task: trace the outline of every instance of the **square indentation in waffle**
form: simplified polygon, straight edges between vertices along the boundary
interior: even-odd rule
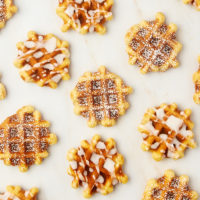
[[[117,152],[115,141],[113,139],[109,139],[106,141],[101,140],[100,135],[95,135],[90,142],[85,140],[81,142],[81,146],[76,149],[75,148],[71,149],[68,153],[67,158],[70,163],[69,169],[68,170],[68,174],[74,177],[72,184],[72,188],[77,188],[80,186],[84,187],[83,195],[87,198],[92,196],[92,194],[98,192],[104,195],[111,193],[113,191],[113,187],[119,183],[125,183],[128,181],[128,177],[124,174],[122,168],[124,161],[123,156]]]
[[[75,107],[74,109],[76,114],[81,115],[86,118],[87,118],[88,122],[88,126],[93,127],[98,124],[102,124],[104,126],[110,126],[114,125],[119,116],[124,114],[126,110],[129,106],[129,104],[126,100],[126,96],[132,92],[132,88],[125,85],[123,81],[116,75],[110,72],[102,65],[97,72],[93,73],[86,73],[79,79],[78,83],[75,88],[71,93],[71,97]]]
[[[0,29],[4,27],[6,21],[11,18],[13,14],[17,12],[17,8],[15,5],[14,7],[13,0],[0,0]]]
[[[6,16],[6,9],[5,0],[0,0],[0,22],[5,21],[6,17],[5,14]]]
[[[87,33],[88,32],[97,32],[101,34],[103,34],[106,32],[106,28],[104,26],[105,22],[112,19],[112,11],[113,0],[60,0],[59,5],[57,9],[57,13],[62,19],[64,23],[61,29],[64,32],[69,31],[67,30],[71,28],[83,34]]]
[[[69,51],[69,45],[67,41],[61,41],[55,36],[51,34],[44,35],[40,35],[32,31],[28,32],[28,37],[27,41],[17,43],[18,55],[16,61],[14,62],[15,66],[20,69],[20,75],[22,79],[28,82],[32,82],[36,83],[40,86],[48,86],[52,88],[56,88],[58,84],[61,80],[67,80],[70,78],[69,71],[70,60],[69,59],[70,54]]]
[[[200,104],[200,55],[198,59],[199,61],[199,70],[198,71],[194,73],[193,78],[193,79],[195,86],[195,93],[193,98],[195,102],[195,103]]]
[[[162,104],[161,106],[149,109],[145,114],[143,119],[139,127],[139,131],[142,133],[143,139],[142,149],[145,151],[151,151],[154,159],[158,161],[164,158],[169,158],[178,159],[184,156],[184,151],[188,148],[195,148],[196,144],[193,139],[194,135],[192,131],[194,125],[192,121],[190,120],[191,110],[189,109],[182,111],[178,109],[176,104],[166,105],[168,104]]]
[[[55,134],[49,132],[49,127],[50,125],[48,121],[41,119],[41,114],[37,111],[31,106],[26,106],[18,110],[16,114],[9,117],[0,125],[0,159],[4,160],[4,163],[7,165],[19,166],[20,171],[27,171],[29,166],[36,164],[40,164],[44,158],[48,156],[48,146],[56,143],[57,139]]]
[[[19,186],[7,186],[6,192],[0,193],[0,199],[3,200],[37,200],[38,188],[32,188],[29,190],[25,190],[23,189]]]
[[[200,11],[200,0],[184,0],[182,1],[186,4],[190,4],[196,7],[196,9]]]
[[[194,191],[190,189],[189,184],[189,177],[185,175],[180,176],[176,176],[174,172],[171,170],[166,170],[164,176],[160,178],[156,179],[152,179],[148,182],[144,192],[143,199],[144,200],[192,200],[197,200],[198,198],[198,194]]]
[[[177,28],[175,24],[165,25],[165,16],[161,13],[157,13],[155,21],[144,21],[139,24],[132,27],[131,28],[126,35],[125,39],[127,48],[127,52],[129,56],[129,64],[137,64],[140,68],[141,73],[145,73],[153,71],[154,72],[161,71],[165,71],[170,68],[175,68],[178,66],[178,62],[176,58],[182,46],[176,39],[176,34]]]

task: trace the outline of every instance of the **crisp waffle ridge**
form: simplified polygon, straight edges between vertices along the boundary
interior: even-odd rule
[[[142,121],[138,128],[142,134],[143,138],[142,149],[145,151],[151,151],[152,155],[155,160],[159,161],[166,157],[167,158],[179,159],[184,156],[184,151],[188,148],[195,148],[196,144],[193,139],[194,135],[192,131],[194,125],[192,121],[190,120],[191,110],[187,109],[183,111],[179,110],[175,103],[169,105],[163,104],[158,107],[148,109],[144,116]]]
[[[17,7],[13,4],[13,0],[0,0],[0,29],[2,29],[5,25],[6,21],[11,18],[13,14],[17,12]]]
[[[195,85],[195,93],[193,97],[193,98],[195,102],[195,103],[200,104],[200,55],[198,58],[199,63],[199,67],[198,71],[194,73],[193,77],[193,81]]]
[[[171,170],[166,170],[164,176],[160,178],[156,179],[153,179],[149,180],[145,189],[143,197],[143,200],[191,200],[197,200],[198,198],[198,194],[189,187],[189,177],[185,175],[180,176],[176,176],[175,173]]]
[[[32,188],[29,190],[25,190],[23,189],[19,186],[7,186],[6,190],[7,190],[6,192],[2,193],[0,193],[0,200],[37,200],[38,188]]]
[[[39,111],[35,110],[32,106],[25,106],[17,111],[17,113],[7,118],[0,126],[0,159],[3,160],[6,165],[18,166],[20,171],[24,172],[27,171],[30,166],[34,164],[41,164],[43,159],[48,156],[48,146],[57,143],[57,138],[55,134],[49,132],[50,122],[41,119],[41,115]]]
[[[113,126],[120,115],[124,115],[126,110],[129,106],[129,104],[126,100],[126,96],[132,92],[132,88],[127,86],[123,82],[120,77],[108,71],[105,66],[101,66],[98,71],[94,73],[88,72],[84,73],[83,77],[80,77],[78,83],[74,89],[71,93],[71,98],[74,104],[74,111],[77,115],[81,115],[86,118],[87,118],[89,127],[94,127],[98,124],[105,126]]]
[[[5,98],[7,94],[6,89],[4,84],[0,82],[0,100],[6,99]],[[1,76],[1,75],[0,74],[0,76]]]
[[[112,19],[112,11],[111,11],[113,3],[113,0],[60,0],[59,5],[57,9],[57,13],[62,19],[64,23],[61,29],[64,32],[69,31],[67,30],[71,28],[83,34],[87,33],[88,32],[97,32],[101,34],[103,34],[106,32],[106,28],[104,26],[105,22]]]
[[[126,50],[129,56],[129,63],[132,65],[137,64],[140,69],[141,73],[154,72],[158,71],[163,72],[171,68],[176,68],[179,64],[176,58],[182,46],[176,39],[176,35],[177,27],[175,24],[165,25],[165,16],[161,13],[157,13],[155,21],[142,21],[140,24],[132,26],[125,36]]]
[[[67,80],[70,78],[69,71],[70,60],[69,59],[70,54],[69,51],[69,45],[67,41],[60,40],[55,36],[53,34],[41,35],[33,31],[28,32],[28,37],[27,41],[17,43],[18,54],[17,58],[14,63],[15,66],[20,69],[20,75],[22,79],[28,82],[32,82],[36,83],[40,86],[48,86],[52,88],[56,88],[58,84],[61,80]]]
[[[128,177],[123,173],[122,167],[124,163],[124,159],[122,155],[118,153],[115,141],[111,138],[105,141],[101,140],[100,135],[95,135],[90,142],[84,140],[81,142],[81,146],[76,149],[74,148],[69,151],[67,155],[67,158],[70,164],[68,171],[69,175],[73,176],[72,187],[77,188],[81,185],[84,189],[83,193],[84,197],[88,198],[92,196],[92,194],[98,192],[104,195],[110,194],[113,190],[113,187],[119,183],[125,183],[128,181]]]

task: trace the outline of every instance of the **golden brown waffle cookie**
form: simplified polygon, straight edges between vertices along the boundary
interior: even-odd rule
[[[143,200],[197,200],[198,198],[198,194],[194,191],[190,189],[189,184],[189,177],[185,175],[180,176],[176,176],[174,172],[171,170],[166,170],[164,176],[160,178],[156,179],[152,179],[148,182],[144,192]]]
[[[165,16],[161,13],[157,13],[155,21],[142,21],[140,24],[132,26],[125,37],[126,46],[126,50],[129,56],[129,63],[132,65],[136,63],[139,67],[142,74],[146,73],[151,71],[156,72],[158,71],[163,72],[171,68],[176,68],[179,64],[176,58],[182,46],[179,42],[176,41],[176,35],[177,27],[175,24],[165,25]]]
[[[166,105],[168,104],[163,104],[158,107],[153,108],[149,109],[145,114],[143,119],[139,127],[139,130],[142,134],[144,141],[141,148],[145,151],[151,151],[152,155],[155,160],[159,161],[166,157],[167,158],[179,159],[184,156],[184,151],[188,148],[195,148],[196,144],[193,139],[194,135],[192,131],[194,125],[192,121],[190,120],[191,110],[189,109],[182,111],[178,109],[176,104]]]
[[[11,18],[13,14],[17,12],[17,8],[15,5],[14,7],[13,0],[0,0],[0,29],[4,27],[7,20]]]
[[[7,94],[6,89],[4,85],[5,84],[0,83],[0,100],[6,99],[5,98]],[[1,75],[0,74],[0,76],[1,76]]]
[[[200,55],[198,58],[199,63],[199,67],[198,71],[194,73],[193,78],[193,80],[195,84],[195,93],[193,98],[195,102],[195,103],[200,104]]]
[[[0,126],[0,159],[3,160],[6,165],[19,166],[19,170],[23,172],[27,171],[30,166],[34,164],[41,164],[42,160],[48,156],[48,152],[47,152],[49,145],[55,144],[57,142],[57,138],[55,134],[50,133],[49,129],[50,123],[42,119],[40,112],[36,110],[31,106],[25,106],[18,110],[17,113],[7,118]]]
[[[88,119],[88,127],[94,127],[98,124],[105,126],[113,126],[120,115],[124,115],[126,110],[129,106],[129,104],[126,100],[126,96],[132,92],[132,88],[127,86],[123,82],[120,77],[110,72],[103,66],[101,66],[98,71],[94,73],[88,72],[84,73],[83,77],[80,77],[78,83],[74,89],[71,93],[71,98],[75,106],[74,111],[77,115],[81,115]]]
[[[48,86],[52,88],[56,88],[58,83],[62,80],[67,80],[70,78],[69,73],[69,67],[70,63],[69,56],[69,45],[67,41],[62,41],[52,34],[40,35],[32,31],[28,32],[28,40],[24,42],[17,43],[18,55],[17,59],[14,63],[16,67],[20,69],[20,75],[22,79],[28,82],[32,82],[36,83],[40,86]]]
[[[64,24],[61,29],[64,32],[69,31],[67,30],[71,28],[78,31],[83,34],[87,33],[88,32],[97,32],[101,34],[103,34],[106,32],[106,28],[104,26],[105,22],[112,19],[112,13],[111,11],[113,3],[113,0],[59,0],[59,6],[57,9],[57,13],[63,20]]]
[[[184,0],[182,1],[186,4],[190,4],[196,7],[196,9],[200,11],[200,0]]]
[[[101,140],[100,135],[95,135],[90,142],[83,140],[80,147],[71,149],[68,153],[67,158],[70,163],[69,169],[68,170],[68,174],[74,177],[72,184],[72,188],[77,188],[82,185],[84,189],[83,195],[87,198],[91,197],[93,193],[99,192],[105,196],[113,191],[113,187],[119,183],[125,183],[128,181],[128,177],[123,173],[122,167],[124,163],[124,159],[122,155],[117,152],[115,141],[111,138],[106,141]]]
[[[38,188],[32,188],[29,190],[25,190],[23,189],[19,186],[7,186],[7,191],[3,193],[0,193],[0,200],[37,200],[37,198]]]

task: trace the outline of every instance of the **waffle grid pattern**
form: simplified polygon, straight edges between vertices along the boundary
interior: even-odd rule
[[[159,161],[166,157],[167,158],[179,159],[184,156],[184,151],[188,148],[195,148],[196,144],[194,141],[194,134],[192,131],[194,125],[192,121],[190,120],[191,110],[187,108],[184,112],[179,110],[176,104],[166,105],[168,104],[162,104],[161,106],[154,108],[149,109],[145,114],[141,123],[138,128],[142,134],[143,138],[142,148],[144,151],[148,151],[152,152],[153,158],[157,161]]]
[[[145,74],[145,73],[153,71],[154,72],[160,71],[163,72],[171,68],[176,68],[179,64],[176,58],[178,54],[182,47],[180,43],[176,41],[176,36],[177,26],[174,24],[170,24],[168,27],[165,23],[165,16],[161,13],[157,13],[155,21],[144,21],[139,24],[132,27],[128,32],[125,37],[126,47],[127,52],[129,56],[129,62],[131,65],[136,64],[139,66],[141,73]]]
[[[143,196],[143,200],[159,200],[157,199],[164,200],[197,200],[198,198],[198,194],[194,191],[190,189],[189,184],[189,177],[185,175],[179,176],[181,177],[176,176],[174,172],[171,170],[166,170],[164,176],[158,179],[152,179],[148,182]]]
[[[42,35],[38,34],[31,30],[28,34],[28,39],[24,42],[18,42],[17,44],[18,54],[17,58],[14,63],[15,66],[20,69],[20,75],[22,79],[28,82],[32,82],[36,83],[40,86],[48,86],[52,88],[56,88],[58,84],[61,80],[67,80],[70,78],[69,71],[70,60],[69,59],[70,54],[69,51],[69,45],[67,41],[62,41],[52,34]]]
[[[68,153],[67,158],[70,163],[70,166],[68,170],[68,174],[74,177],[72,184],[72,188],[77,188],[80,186],[84,186],[84,191],[83,193],[84,197],[88,198],[92,196],[92,194],[98,192],[104,195],[111,193],[113,191],[113,187],[119,183],[125,183],[128,181],[128,177],[123,173],[122,167],[124,163],[124,159],[122,155],[117,152],[115,141],[111,138],[106,141],[107,142],[102,141],[99,135],[95,135],[90,142],[85,140],[81,142],[81,146],[77,149],[73,148]]]
[[[12,15],[16,13],[17,11],[17,7],[13,4],[13,0],[0,0],[0,29],[2,29],[5,25],[6,21],[12,17]]]
[[[104,26],[105,22],[112,19],[112,13],[111,11],[113,3],[113,0],[61,0],[57,9],[57,13],[62,19],[64,23],[61,29],[64,32],[68,31],[71,28],[83,34],[84,34],[88,32],[97,32],[101,34],[103,34],[106,32],[106,28]]]
[[[120,115],[124,115],[126,110],[129,106],[129,104],[126,100],[126,96],[132,92],[132,88],[125,85],[123,81],[118,76],[114,74],[109,72],[104,66],[101,66],[98,71],[99,72],[93,73],[87,72],[79,79],[78,83],[75,88],[71,93],[71,97],[75,107],[74,109],[75,113],[84,117],[88,119],[88,127],[94,127],[98,124],[105,126],[113,126]]]
[[[37,198],[38,188],[32,188],[29,190],[25,190],[20,187],[20,186],[7,186],[6,190],[7,190],[6,192],[2,193],[0,193],[0,200],[37,200]]]
[[[0,125],[0,159],[3,160],[6,165],[19,166],[19,170],[23,172],[27,171],[30,166],[34,164],[41,164],[42,160],[48,156],[48,151],[47,153],[48,146],[56,143],[57,139],[55,134],[49,132],[49,128],[50,124],[49,122],[41,119],[41,115],[39,111],[34,110],[33,106],[26,106],[18,110],[16,114],[9,117]]]
[[[199,63],[199,67],[198,71],[194,73],[193,77],[193,81],[195,85],[195,93],[193,97],[194,100],[196,104],[200,104],[200,55],[198,58]]]

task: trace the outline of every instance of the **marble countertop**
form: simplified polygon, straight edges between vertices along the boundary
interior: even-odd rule
[[[56,14],[57,0],[17,0],[16,4],[20,11],[11,19],[0,33],[0,71],[2,75],[2,82],[7,86],[8,94],[6,101],[0,102],[0,122],[23,106],[31,104],[41,111],[45,119],[49,120],[52,124],[51,130],[56,133],[59,139],[58,144],[50,147],[50,156],[39,166],[32,166],[27,173],[20,173],[17,167],[9,167],[0,162],[0,191],[4,191],[7,185],[20,185],[26,188],[36,186],[40,188],[39,199],[45,200],[66,199],[74,200],[83,199],[81,189],[75,190],[71,188],[71,179],[66,172],[67,165],[66,156],[67,150],[80,144],[81,139],[90,139],[96,132],[105,138],[112,137],[117,141],[119,151],[125,156],[125,165],[124,170],[129,176],[129,182],[124,185],[118,185],[113,193],[105,197],[97,194],[93,198],[98,200],[102,199],[129,200],[137,200],[141,199],[147,180],[151,178],[161,176],[166,169],[173,169],[178,175],[185,174],[190,175],[192,188],[200,193],[200,147],[187,151],[185,157],[176,161],[168,159],[158,162],[153,161],[150,153],[143,152],[140,147],[142,139],[137,127],[141,120],[146,109],[164,102],[169,103],[176,102],[180,108],[191,108],[193,112],[192,119],[195,124],[194,132],[196,141],[200,144],[200,107],[194,104],[192,98],[194,91],[194,86],[192,82],[192,74],[198,69],[197,57],[200,52],[200,13],[190,6],[183,4],[181,0],[116,0],[113,9],[114,19],[106,24],[108,32],[103,36],[96,34],[81,35],[73,31],[63,33],[59,30],[63,22]],[[119,119],[117,124],[111,128],[97,127],[92,129],[86,126],[86,120],[74,114],[70,94],[78,79],[86,71],[96,71],[100,65],[105,65],[111,71],[121,76],[126,83],[134,88],[134,93],[129,96],[130,108],[124,116]],[[164,73],[152,73],[145,75],[141,75],[137,67],[128,65],[128,56],[125,51],[124,35],[130,27],[144,19],[154,19],[156,12],[163,12],[166,16],[166,23],[174,23],[178,25],[177,38],[184,46],[178,57],[180,68],[170,70]],[[18,70],[12,65],[16,55],[16,42],[25,40],[28,30],[33,30],[43,34],[52,33],[61,38],[69,41],[71,48],[71,80],[63,81],[57,89],[41,88],[36,85],[23,82],[18,75]]]

